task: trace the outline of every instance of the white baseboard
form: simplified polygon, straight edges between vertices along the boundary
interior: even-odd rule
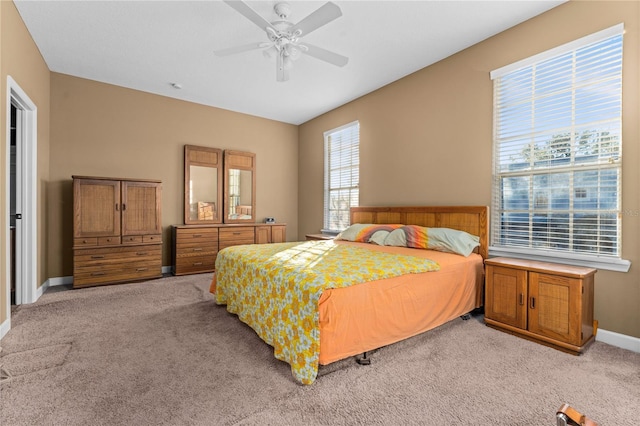
[[[596,341],[598,341],[635,352],[640,354],[640,338],[630,336],[602,329],[598,329],[596,333]]]
[[[9,331],[11,327],[11,322],[10,318],[9,318],[0,324],[0,339],[2,339]]]
[[[46,286],[46,288],[61,285],[73,284],[73,276],[65,276],[63,277],[58,277],[50,278],[45,282],[41,288]]]

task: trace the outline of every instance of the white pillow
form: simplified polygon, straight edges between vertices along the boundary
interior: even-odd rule
[[[379,245],[385,245],[385,241],[390,232],[385,230],[379,230],[374,233],[369,239],[369,243],[373,243]]]
[[[389,246],[393,246],[406,247],[407,241],[406,234],[402,228],[398,228],[389,233],[384,242],[384,245]]]

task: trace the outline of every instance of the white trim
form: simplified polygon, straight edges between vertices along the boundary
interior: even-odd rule
[[[57,277],[49,278],[42,287],[52,287],[56,286],[72,284],[73,282],[73,276],[65,276],[63,277]]]
[[[630,336],[606,330],[598,329],[596,333],[596,339],[594,340],[601,342],[632,351],[633,352],[640,353],[640,338]]]
[[[490,72],[490,78],[493,80],[511,72],[560,55],[595,42],[617,35],[624,33],[624,24],[620,23],[611,27],[570,42],[556,47],[497,69]]]
[[[609,258],[602,256],[595,256],[581,255],[573,253],[567,253],[547,251],[539,249],[521,249],[513,247],[497,247],[489,246],[489,253],[490,257],[496,257],[500,256],[564,264],[587,267],[618,272],[628,272],[632,263],[628,260],[616,258]]]
[[[20,147],[15,147],[22,150],[20,169],[24,178],[20,189],[22,200],[21,204],[22,224],[21,236],[16,234],[16,239],[21,242],[15,249],[20,251],[16,255],[22,260],[21,271],[16,271],[16,277],[20,276],[20,282],[15,283],[22,288],[16,288],[16,304],[32,303],[36,300],[37,260],[38,247],[37,242],[37,172],[37,108],[35,104],[11,76],[7,76],[7,94],[6,105],[7,123],[10,123],[11,103],[15,104],[24,112],[23,123],[24,132],[22,138],[24,142]],[[10,152],[10,124],[6,125],[6,146],[5,146],[7,161],[6,169],[8,174],[10,168],[9,162]],[[6,189],[6,205],[8,211],[10,204],[10,180],[5,181]],[[10,265],[10,255],[9,240],[7,239],[5,248],[6,258],[6,264]],[[7,285],[7,308],[10,313],[10,286]],[[4,228],[9,229],[10,221],[9,214],[6,214]],[[10,270],[6,267],[6,283],[10,282]]]
[[[332,134],[344,130],[353,126],[357,124],[359,125],[359,120],[356,120],[349,123],[342,125],[338,127],[324,132],[323,135],[325,139]]]
[[[0,324],[0,339],[1,339],[10,331],[11,327],[11,320],[10,315],[5,321]]]

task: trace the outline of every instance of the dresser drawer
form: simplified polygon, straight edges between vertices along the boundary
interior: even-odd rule
[[[109,237],[99,237],[98,240],[98,244],[99,246],[112,245],[117,245],[121,244],[121,240],[119,236],[117,237],[111,236]]]
[[[158,234],[156,235],[144,235],[143,238],[143,243],[161,243],[162,241],[162,235]]]
[[[93,262],[114,262],[131,261],[137,258],[146,258],[161,257],[162,251],[162,246],[158,244],[154,245],[145,245],[126,247],[103,248],[81,249],[75,250],[74,255],[74,264],[78,262],[85,264]]]
[[[197,228],[185,229],[175,228],[175,256],[178,258],[186,256],[216,254],[218,250],[218,228]]]
[[[158,278],[162,276],[161,260],[157,259],[152,261],[140,261],[125,263],[118,265],[105,265],[83,268],[74,271],[74,279],[73,286],[74,288],[119,282],[135,281],[153,278]]]
[[[215,269],[215,262],[217,254],[208,254],[206,255],[198,256],[180,257],[176,259],[176,263],[174,269],[174,274],[177,275],[198,273],[211,272]]]
[[[160,277],[162,276],[162,246],[157,244],[126,247],[75,249],[74,254],[74,284],[74,288],[86,286],[139,280]]]
[[[98,238],[94,237],[89,237],[87,238],[75,238],[74,241],[74,247],[95,246],[97,246],[98,242]]]
[[[201,241],[218,241],[218,228],[210,227],[208,228],[176,228],[175,231],[176,239],[176,243],[186,242]]]
[[[235,245],[250,244],[255,244],[255,227],[234,227],[232,228],[224,228],[220,229],[219,236],[219,249],[222,250],[223,248]]]

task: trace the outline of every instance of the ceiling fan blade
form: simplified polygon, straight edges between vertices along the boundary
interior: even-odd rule
[[[284,59],[284,55],[283,51],[279,51],[277,57],[277,81],[279,82],[283,82],[289,80],[289,73],[285,66]]]
[[[299,45],[303,48],[300,49],[303,53],[316,58],[340,67],[344,66],[349,62],[349,58],[344,56],[327,50],[307,43]]]
[[[224,0],[225,4],[226,3],[237,11],[251,21],[265,32],[267,27],[272,27],[271,23],[270,23],[256,12],[248,5],[245,2],[236,0]]]
[[[291,28],[291,32],[293,33],[299,30],[301,37],[332,21],[343,15],[342,14],[341,9],[335,4],[331,2],[328,2],[296,24]]]
[[[263,48],[270,46],[270,43],[256,42],[255,43],[227,48],[214,51],[214,54],[221,57],[235,54],[247,51],[252,50]]]

